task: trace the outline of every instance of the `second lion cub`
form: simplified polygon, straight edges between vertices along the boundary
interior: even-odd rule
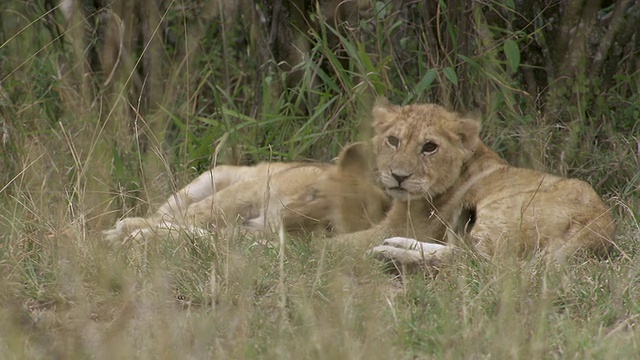
[[[263,163],[253,166],[238,166],[222,165],[205,172],[167,200],[154,214],[146,218],[126,218],[117,222],[113,228],[103,232],[107,240],[120,240],[128,238],[153,238],[180,230],[198,234],[204,233],[206,228],[218,228],[235,224],[251,230],[264,230],[282,224],[286,232],[307,231],[323,234],[343,234],[368,228],[382,219],[389,205],[389,199],[371,178],[371,172],[365,144],[355,143],[344,148],[335,164],[321,163],[283,162]]]

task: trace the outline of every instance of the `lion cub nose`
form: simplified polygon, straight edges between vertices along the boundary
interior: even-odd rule
[[[403,181],[410,177],[410,175],[399,175],[395,173],[392,172],[391,174],[396,181],[397,181],[399,187],[401,185]]]

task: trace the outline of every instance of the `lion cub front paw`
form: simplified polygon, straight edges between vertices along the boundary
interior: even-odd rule
[[[449,253],[452,249],[448,246],[439,244],[420,242],[414,239],[402,237],[394,237],[384,240],[382,244],[370,250],[370,254],[381,261],[388,262],[405,267],[411,268],[428,266],[433,267],[438,266]]]
[[[382,246],[391,246],[397,248],[408,250],[420,251],[424,253],[434,253],[448,248],[447,246],[433,243],[421,242],[411,238],[399,237],[393,237],[387,239],[383,241]]]

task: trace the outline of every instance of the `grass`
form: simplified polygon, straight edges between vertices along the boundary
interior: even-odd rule
[[[609,88],[588,96],[594,103],[569,98],[566,108],[545,112],[539,105],[543,96],[532,99],[521,81],[527,69],[539,70],[518,56],[527,41],[543,36],[543,29],[500,27],[478,10],[443,12],[439,42],[427,17],[430,5],[417,3],[404,10],[378,2],[362,12],[357,26],[337,27],[331,23],[306,31],[311,44],[306,60],[296,67],[302,80],[286,89],[287,73],[278,70],[273,59],[263,59],[255,28],[198,23],[198,2],[174,3],[160,16],[168,40],[158,48],[149,47],[148,65],[161,66],[163,78],[148,78],[154,73],[122,67],[107,87],[100,69],[90,72],[85,61],[93,52],[92,38],[71,37],[93,20],[65,26],[59,14],[47,21],[36,4],[16,1],[1,4],[0,70],[0,275],[0,352],[3,358],[297,358],[634,358],[639,351],[640,273],[637,244],[640,239],[638,156],[638,70],[624,61]],[[419,274],[398,279],[385,272],[381,265],[354,250],[332,246],[323,238],[279,238],[275,233],[258,240],[234,230],[205,237],[183,236],[147,244],[105,245],[99,233],[123,216],[143,215],[202,170],[220,162],[231,163],[308,158],[329,161],[346,142],[367,137],[367,110],[375,95],[385,95],[397,103],[437,101],[464,111],[479,109],[483,115],[483,139],[513,164],[538,167],[583,179],[594,185],[612,208],[618,221],[617,252],[609,259],[578,258],[560,268],[547,268],[542,259],[489,261],[464,253],[436,277]],[[66,42],[52,41],[49,25],[59,24]],[[140,53],[132,49],[128,60],[144,63]],[[462,12],[468,15],[467,24],[460,24]],[[333,49],[332,33],[341,49]]]

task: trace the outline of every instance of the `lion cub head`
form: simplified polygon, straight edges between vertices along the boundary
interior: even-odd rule
[[[433,197],[444,192],[453,185],[458,178],[465,161],[470,158],[479,141],[480,124],[477,120],[462,118],[440,106],[432,104],[417,104],[400,107],[389,104],[385,101],[378,101],[372,110],[374,134],[373,140],[380,179],[388,194],[397,199],[404,200],[415,198]]]
[[[315,232],[322,233],[321,229],[328,229],[329,233],[338,234],[349,233],[369,228],[383,219],[390,206],[390,199],[373,179],[373,173],[370,160],[373,154],[364,143],[355,143],[345,147],[338,157],[336,164],[319,177],[313,186],[288,205],[283,215],[284,226],[290,231],[297,229],[310,229]]]
[[[319,187],[322,193],[327,194],[332,205],[331,221],[336,233],[349,233],[366,229],[382,220],[390,206],[390,200],[383,190],[374,182],[372,164],[370,160],[373,154],[364,143],[354,143],[344,148],[339,155],[336,168],[326,174],[327,176],[320,182]]]

